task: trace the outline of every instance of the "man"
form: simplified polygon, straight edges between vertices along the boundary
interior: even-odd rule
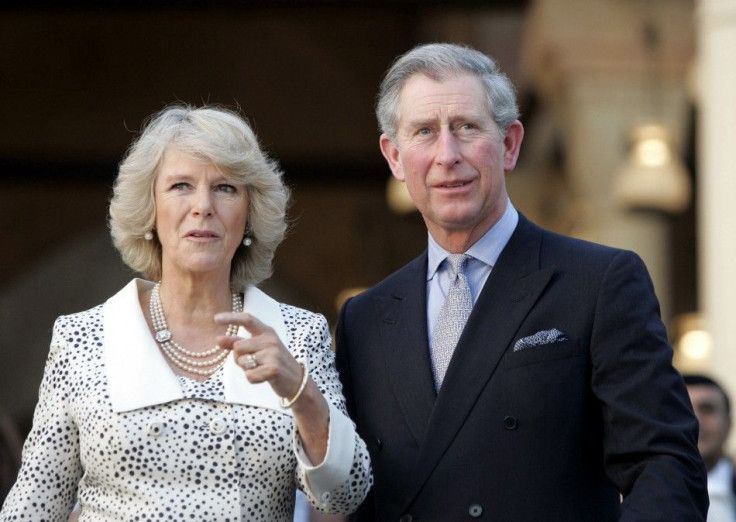
[[[710,502],[707,522],[736,522],[736,471],[731,460],[725,454],[726,442],[729,436],[732,423],[729,397],[723,388],[713,379],[703,375],[691,374],[683,376],[700,428],[698,447],[708,472],[707,479]]]
[[[428,250],[382,282],[343,304],[337,332],[337,357],[348,408],[370,450],[375,479],[372,497],[360,508],[355,520],[395,521],[476,519],[520,522],[643,521],[704,521],[708,503],[704,468],[696,448],[697,426],[682,378],[671,366],[671,351],[648,274],[641,260],[632,253],[574,240],[538,228],[514,209],[505,190],[505,174],[514,169],[524,134],[512,85],[489,57],[466,47],[442,44],[418,46],[394,62],[383,81],[376,109],[383,133],[379,145],[395,177],[405,183],[428,228]]]

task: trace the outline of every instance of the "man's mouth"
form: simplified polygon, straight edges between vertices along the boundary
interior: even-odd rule
[[[458,181],[458,182],[442,184],[440,186],[443,188],[454,188],[463,186],[469,183],[470,182],[464,181]]]

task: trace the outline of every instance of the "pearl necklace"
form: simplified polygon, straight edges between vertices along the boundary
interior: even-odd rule
[[[149,308],[154,330],[156,331],[155,338],[163,352],[171,362],[182,370],[199,375],[210,376],[223,366],[229,351],[216,346],[209,350],[202,352],[194,352],[186,349],[172,339],[172,335],[168,327],[161,303],[159,292],[160,282],[154,286],[151,295]],[[242,312],[242,302],[238,293],[232,292],[232,312]],[[237,325],[228,324],[226,335],[233,336],[237,334]]]

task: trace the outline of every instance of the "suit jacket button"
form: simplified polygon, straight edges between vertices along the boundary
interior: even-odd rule
[[[469,508],[468,511],[469,515],[473,518],[480,518],[483,512],[483,508],[480,505],[476,504],[472,504]]]
[[[516,418],[512,416],[506,416],[503,421],[504,428],[508,430],[513,430],[517,428],[518,423]]]
[[[380,452],[382,449],[383,443],[381,439],[377,437],[374,440],[374,445],[375,443],[376,450]]]
[[[412,515],[408,514],[404,514],[399,520],[399,522],[412,522],[413,518]]]

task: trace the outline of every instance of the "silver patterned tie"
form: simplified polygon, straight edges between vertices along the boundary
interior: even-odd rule
[[[440,389],[444,376],[457,343],[472,309],[472,299],[469,285],[464,270],[470,256],[463,254],[451,254],[446,258],[451,267],[450,284],[446,298],[437,317],[434,329],[431,350],[432,366],[436,390]]]

